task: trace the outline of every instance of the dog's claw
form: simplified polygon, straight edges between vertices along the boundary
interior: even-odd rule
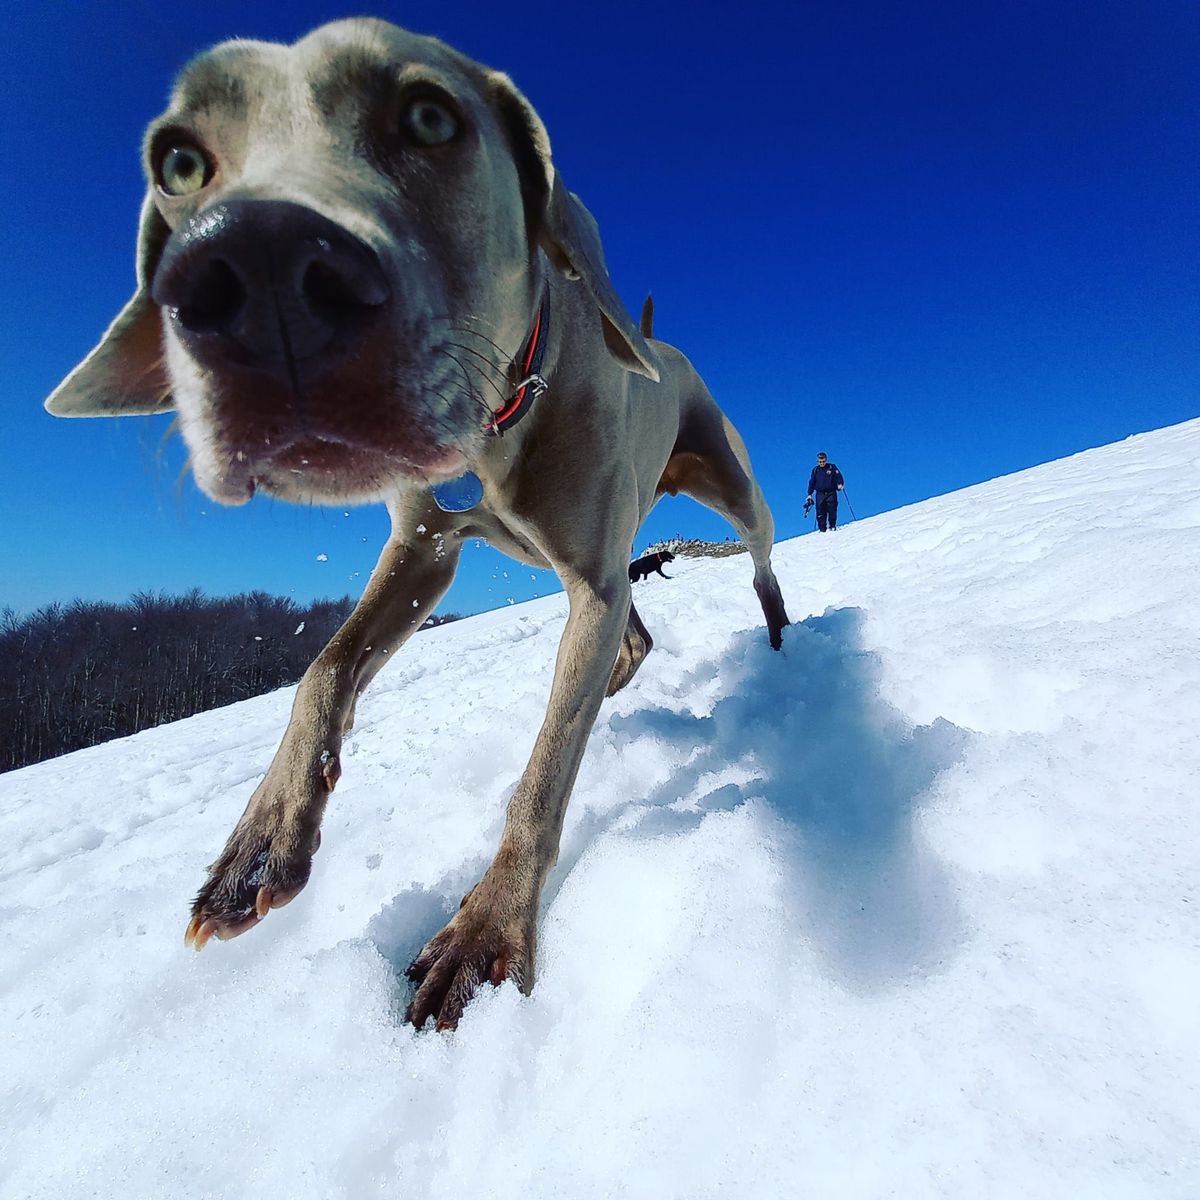
[[[255,909],[257,916],[260,920],[265,917],[272,907],[273,893],[271,889],[265,886],[260,887],[256,896]]]
[[[198,924],[192,943],[195,951],[200,952],[215,933],[219,933],[216,923],[211,919],[207,919]]]
[[[336,756],[332,756],[325,764],[322,770],[322,780],[326,793],[332,793],[341,775],[340,759]]]
[[[222,933],[216,921],[210,918],[206,919],[202,918],[200,914],[196,914],[192,918],[185,933],[184,942],[197,952],[201,951],[214,935],[221,937]]]

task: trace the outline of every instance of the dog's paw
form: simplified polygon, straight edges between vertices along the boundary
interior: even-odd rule
[[[242,822],[235,830],[221,855],[209,868],[209,876],[197,895],[192,907],[192,915],[185,934],[185,942],[200,951],[214,935],[223,941],[238,936],[257,925],[270,910],[287,904],[303,889],[310,875],[312,857],[321,843],[319,829],[315,827],[310,833],[285,835],[283,830],[258,829],[253,823]]]
[[[773,572],[765,577],[755,579],[754,586],[760,600],[768,628],[769,642],[773,649],[780,650],[782,646],[782,630],[791,623],[787,615],[782,594]]]
[[[498,908],[489,903],[482,884],[465,897],[461,907],[445,928],[429,941],[406,970],[406,976],[417,986],[404,1018],[419,1029],[433,1016],[438,1030],[455,1029],[468,1002],[484,982],[497,986],[508,979],[527,995],[532,988],[536,930],[536,919],[533,913],[504,917]]]

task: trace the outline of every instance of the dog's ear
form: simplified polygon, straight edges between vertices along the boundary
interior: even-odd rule
[[[109,327],[100,342],[47,399],[44,406],[52,415],[68,417],[114,416],[149,414],[169,410],[172,406],[162,338],[161,311],[148,294],[151,281],[170,231],[149,195],[142,206],[138,239],[137,290]]]
[[[547,131],[533,107],[505,74],[489,71],[488,81],[496,109],[509,139],[521,181],[527,217],[532,234],[555,267],[567,277],[583,282],[599,310],[604,340],[610,352],[625,367],[656,382],[660,379],[658,359],[631,319],[614,288],[606,266],[597,222],[577,196],[565,187],[553,164]]]

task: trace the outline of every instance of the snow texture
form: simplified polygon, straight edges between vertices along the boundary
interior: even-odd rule
[[[0,1091],[0,1193],[5,1197],[688,1197],[1190,1198],[1200,1196],[1200,839],[1195,731],[1200,721],[1200,420],[1122,442],[777,548],[776,564],[793,620],[780,654],[769,651],[745,557],[673,563],[673,580],[638,583],[635,598],[657,645],[632,685],[604,705],[579,777],[544,906],[535,994],[486,988],[453,1035],[415,1032],[400,1022],[408,991],[401,970],[485,868],[542,715],[565,605],[558,595],[427,631],[410,644],[363,698],[308,889],[246,937],[196,955],[182,946],[189,900],[270,760],[289,713],[290,689],[0,777],[0,1013],[5,1065]]]

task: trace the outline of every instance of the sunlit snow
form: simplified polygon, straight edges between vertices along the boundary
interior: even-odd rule
[[[1200,1194],[1200,755],[1200,420],[1129,440],[777,548],[776,565],[793,620],[779,655],[769,651],[745,557],[678,561],[634,592],[657,646],[631,685],[603,707],[579,777],[544,906],[535,993],[487,989],[452,1036],[401,1025],[407,993],[401,970],[484,869],[541,719],[565,607],[561,594],[420,633],[362,699],[308,889],[247,936],[196,955],[182,945],[189,900],[268,763],[288,717],[290,689],[0,777],[0,1192],[6,1197],[615,1197],[1192,1198]]]

